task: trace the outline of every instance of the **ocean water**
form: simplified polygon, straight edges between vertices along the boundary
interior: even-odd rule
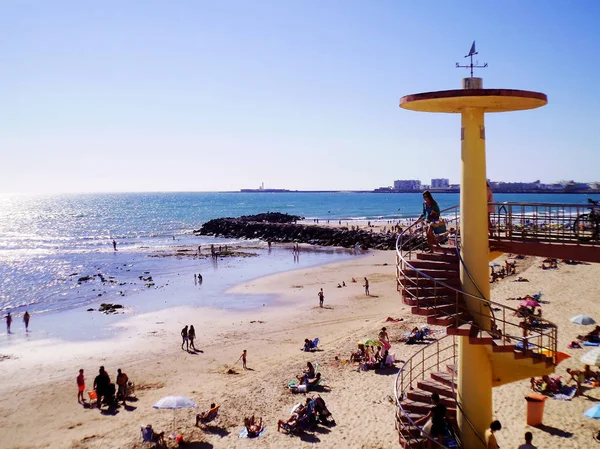
[[[276,211],[325,220],[393,220],[419,216],[423,200],[420,194],[316,193],[291,193],[137,193],[34,196],[0,196],[0,312],[12,311],[16,318],[26,310],[36,314],[51,313],[94,305],[102,301],[108,302],[152,288],[160,288],[167,282],[165,275],[192,269],[189,264],[197,263],[199,268],[215,270],[206,260],[163,258],[149,257],[159,251],[182,245],[236,244],[234,241],[193,236],[192,231],[200,228],[202,223],[213,218]],[[242,270],[231,278],[240,282],[246,278],[297,267],[286,255],[275,252],[270,255],[277,263],[271,264],[257,261],[265,258],[250,258],[236,264],[224,263],[219,270]],[[588,195],[572,195],[496,194],[495,201],[571,203],[585,203]],[[302,266],[351,257],[342,251],[324,251],[302,257]],[[436,198],[442,209],[459,203],[459,194],[437,194]],[[140,277],[159,274],[163,283],[148,287]],[[77,282],[81,276],[92,276],[92,281]],[[220,305],[216,291],[210,305]],[[118,252],[113,251],[112,239],[118,241]],[[100,273],[107,282],[100,282]]]

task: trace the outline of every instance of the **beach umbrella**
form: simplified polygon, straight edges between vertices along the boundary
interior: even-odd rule
[[[576,324],[585,325],[591,325],[596,323],[594,319],[589,316],[585,315],[576,315],[570,319],[570,321]]]
[[[172,409],[191,408],[196,406],[196,403],[186,397],[182,396],[166,396],[161,399],[153,405],[153,408],[158,409]]]
[[[595,348],[583,355],[580,359],[581,362],[587,365],[595,365],[600,366],[600,348]]]
[[[368,346],[374,346],[381,345],[380,341],[370,338],[368,338],[362,342],[363,345]]]
[[[532,299],[527,299],[520,302],[520,306],[527,307],[539,307],[541,306],[540,303]]]
[[[173,410],[173,419],[172,428],[175,428],[175,410],[185,408],[192,408],[196,406],[196,403],[191,400],[188,397],[171,395],[162,398],[153,405],[153,408],[158,409],[169,409]]]
[[[584,414],[584,416],[591,418],[598,419],[600,419],[600,404],[594,406],[587,410]]]

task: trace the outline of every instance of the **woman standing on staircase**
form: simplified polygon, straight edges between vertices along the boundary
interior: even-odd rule
[[[446,225],[440,216],[440,209],[438,203],[433,198],[430,192],[426,189],[423,193],[424,204],[423,202],[423,212],[417,222],[424,219],[428,224],[426,233],[427,237],[427,242],[431,250],[432,251],[439,250],[444,253],[447,251],[441,246],[437,240],[436,235],[438,235],[446,232]]]
[[[446,429],[446,423],[445,419],[446,411],[446,407],[440,403],[440,398],[439,393],[435,392],[431,394],[431,399],[434,405],[427,415],[419,419],[415,420],[415,424],[419,426],[424,422],[428,423],[423,428],[425,432],[429,433],[430,438],[431,438],[442,444],[444,444]],[[428,448],[434,448],[434,441],[428,438]]]

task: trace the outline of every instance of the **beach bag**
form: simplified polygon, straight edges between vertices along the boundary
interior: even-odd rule
[[[432,424],[432,419],[430,418],[423,427],[423,432],[429,435],[431,434]]]
[[[430,225],[435,235],[440,234],[447,232],[446,225],[446,221],[441,218],[438,220],[434,221],[430,223]]]

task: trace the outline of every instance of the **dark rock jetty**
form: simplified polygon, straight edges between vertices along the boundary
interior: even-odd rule
[[[196,234],[232,238],[260,239],[265,241],[306,243],[324,246],[337,246],[351,248],[358,244],[363,249],[370,249],[390,250],[395,249],[397,234],[392,232],[386,233],[373,232],[369,229],[349,229],[345,227],[334,227],[314,225],[298,224],[296,223],[304,217],[272,212],[250,216],[244,216],[237,218],[220,218],[211,220],[202,225],[201,229],[193,231]]]

